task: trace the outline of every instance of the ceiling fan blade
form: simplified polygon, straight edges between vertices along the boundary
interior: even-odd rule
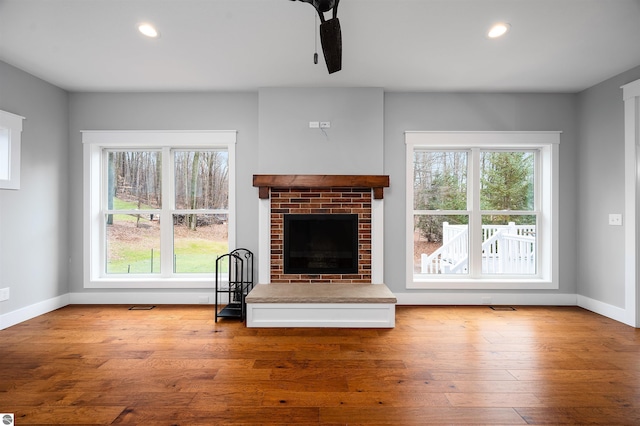
[[[321,42],[326,64],[329,74],[340,71],[342,66],[342,43],[340,22],[338,18],[333,18],[320,23],[320,30]]]

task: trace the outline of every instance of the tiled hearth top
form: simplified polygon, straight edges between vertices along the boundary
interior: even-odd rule
[[[323,283],[272,283],[256,285],[252,291],[246,297],[246,303],[396,303],[397,299],[385,284],[345,284]]]

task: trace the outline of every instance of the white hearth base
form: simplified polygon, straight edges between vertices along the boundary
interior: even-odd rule
[[[384,284],[328,284],[312,283],[308,284],[292,283],[290,284],[264,284],[256,286],[247,297],[247,327],[322,327],[345,328],[393,328],[395,324],[395,308],[396,298]]]
[[[288,303],[284,304],[270,303],[247,304],[247,327],[323,327],[346,328],[393,328],[395,324],[395,304],[375,303],[371,304],[319,303],[312,304],[306,303]]]

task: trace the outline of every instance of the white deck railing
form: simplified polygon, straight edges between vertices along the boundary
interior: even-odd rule
[[[535,225],[519,225],[511,222],[507,225],[482,225],[483,240],[482,247],[482,273],[491,274],[536,274],[535,256],[536,252]],[[431,254],[421,254],[421,274],[456,274],[468,272],[468,254],[469,242],[467,225],[453,225],[443,222],[443,245]]]

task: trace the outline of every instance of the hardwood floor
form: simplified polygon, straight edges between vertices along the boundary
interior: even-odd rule
[[[518,307],[516,311],[492,310],[488,307],[397,307],[396,328],[387,330],[364,329],[248,329],[236,321],[224,320],[214,323],[212,306],[158,306],[152,310],[128,310],[129,306],[82,306],[72,305],[4,330],[0,331],[0,413],[15,413],[15,424],[124,424],[149,425],[290,424],[379,424],[409,425],[416,424],[575,424],[640,425],[640,331],[578,308]]]

